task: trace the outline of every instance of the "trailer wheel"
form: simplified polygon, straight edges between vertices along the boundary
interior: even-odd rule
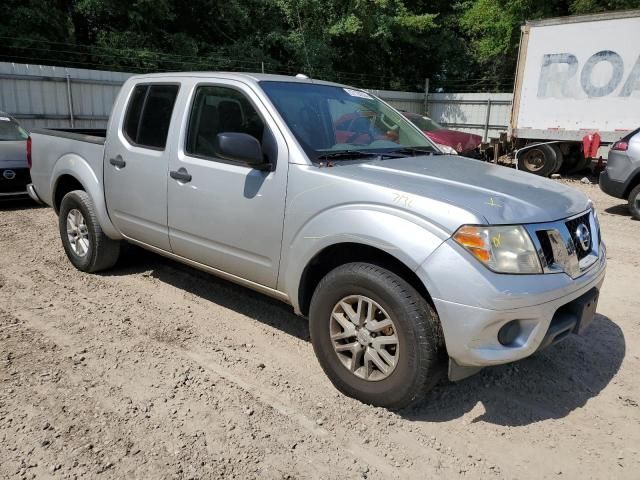
[[[553,144],[552,147],[555,152],[556,156],[556,164],[552,172],[550,173],[558,173],[561,169],[563,167],[564,161],[564,156],[559,145],[560,144]]]
[[[519,169],[537,175],[546,177],[555,171],[558,156],[556,150],[550,145],[541,144],[529,148],[518,157],[518,165]]]

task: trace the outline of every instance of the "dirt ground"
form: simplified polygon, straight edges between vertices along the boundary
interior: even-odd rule
[[[640,256],[637,252],[640,223],[630,219],[621,201],[602,195],[597,186],[571,183],[591,196],[599,209],[603,234],[609,249],[609,271],[600,299],[598,316],[584,337],[575,336],[533,357],[514,364],[489,369],[458,384],[442,383],[412,410],[395,413],[367,406],[338,394],[315,361],[305,321],[293,315],[290,308],[261,295],[135,248],[128,248],[116,269],[101,275],[84,274],[73,269],[62,251],[54,211],[22,202],[0,205],[0,477],[5,478],[370,478],[430,478],[434,476],[480,478],[640,478]]]

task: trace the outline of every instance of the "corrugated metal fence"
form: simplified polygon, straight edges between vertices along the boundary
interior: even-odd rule
[[[19,119],[26,128],[46,127],[105,128],[111,109],[122,83],[133,74],[115,72],[9,63],[0,62],[0,109]],[[428,115],[446,127],[482,135],[484,139],[498,136],[499,132],[506,131],[509,123],[512,95],[501,93],[429,93],[426,104],[424,93],[377,90],[368,90],[401,110]]]
[[[482,136],[485,141],[490,138],[497,138],[500,132],[507,132],[510,121],[511,106],[513,95],[509,93],[430,93],[428,97],[427,110],[429,116],[444,126],[456,130],[461,130]]]
[[[16,117],[27,128],[46,127],[105,128],[113,104],[122,84],[131,74],[103,71],[9,63],[0,62],[0,109]]]

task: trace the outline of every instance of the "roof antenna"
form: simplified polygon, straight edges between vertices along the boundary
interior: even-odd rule
[[[300,79],[308,79],[310,78],[306,75],[302,73],[299,73],[295,75],[295,78]]]

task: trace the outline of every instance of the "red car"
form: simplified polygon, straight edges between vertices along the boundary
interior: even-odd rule
[[[444,153],[462,155],[481,159],[479,148],[482,138],[478,135],[446,129],[428,117],[419,114],[408,112],[401,112],[404,116],[421,130],[431,140],[438,145]],[[361,144],[365,145],[377,140],[386,140],[395,141],[393,130],[389,130],[382,120],[376,116],[374,112],[361,112],[357,114],[352,113],[341,116],[334,124],[337,143]]]
[[[428,117],[416,113],[406,112],[402,112],[404,116],[420,129],[430,139],[441,147],[445,153],[455,153],[445,147],[449,147],[459,154],[467,156],[477,156],[477,151],[482,141],[482,137],[478,135],[447,129]]]

